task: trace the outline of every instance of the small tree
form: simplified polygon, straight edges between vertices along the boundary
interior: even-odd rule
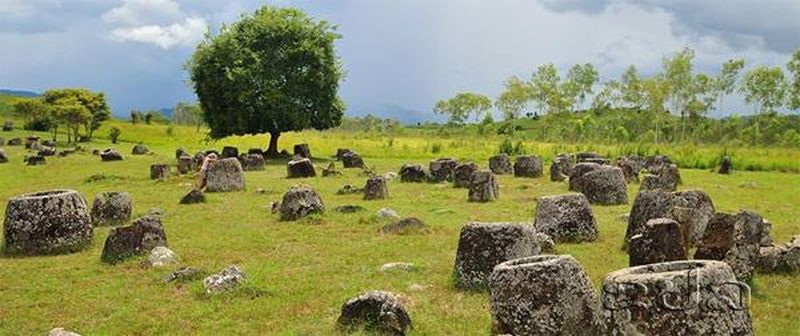
[[[644,92],[643,91],[642,82],[637,69],[633,64],[626,69],[621,78],[620,83],[621,100],[630,108],[639,109],[645,104]]]
[[[723,65],[720,73],[715,80],[718,106],[718,110],[723,110],[723,101],[725,96],[733,93],[737,83],[745,62],[744,59],[732,59],[723,64]]]
[[[562,100],[561,93],[559,89],[559,84],[561,80],[557,69],[551,62],[538,67],[534,73],[531,81],[534,93],[533,100],[539,107],[541,112],[555,113],[559,112]]]
[[[111,127],[113,128],[109,129],[108,134],[110,139],[113,144],[117,144],[118,140],[121,135],[121,130],[117,127]]]
[[[491,99],[483,95],[474,93],[460,93],[455,96],[447,100],[442,100],[437,102],[434,107],[434,112],[438,114],[448,115],[450,122],[457,124],[463,124],[470,115],[474,115],[476,123],[492,108],[492,104]]]
[[[686,106],[689,102],[693,93],[692,84],[694,79],[693,74],[693,62],[695,54],[693,50],[688,47],[674,54],[671,58],[664,58],[663,64],[665,79],[669,85],[670,91],[669,96],[673,106],[673,110],[679,113],[681,120],[681,141],[685,135],[685,118],[687,110]]]
[[[31,128],[36,129],[42,127],[37,127],[37,125],[42,126],[47,126],[48,129],[51,123],[49,106],[40,99],[36,98],[19,98],[13,103],[14,113],[17,117],[23,120],[25,129]],[[46,131],[47,129],[40,129],[38,130]]]
[[[745,101],[749,104],[753,104],[757,114],[756,118],[755,127],[756,134],[753,138],[756,142],[760,135],[760,124],[759,117],[767,113],[773,113],[784,104],[786,96],[786,79],[782,69],[778,66],[772,67],[760,66],[748,71],[745,75],[743,85],[741,89],[745,97]]]
[[[344,104],[338,97],[339,84],[342,77],[339,58],[334,49],[334,42],[341,37],[336,31],[336,27],[325,21],[316,21],[298,9],[265,6],[250,15],[245,15],[237,22],[223,27],[218,35],[209,35],[198,47],[187,65],[191,82],[198,97],[205,121],[210,128],[210,137],[215,138],[236,135],[270,133],[270,141],[266,156],[278,156],[278,139],[282,132],[299,131],[310,128],[324,130],[341,124]]]
[[[76,101],[69,102],[69,101],[55,106],[53,108],[57,110],[61,120],[67,129],[68,143],[73,141],[77,142],[79,137],[78,132],[79,128],[91,120],[92,115],[86,107]]]
[[[791,82],[788,84],[790,85],[787,93],[788,95],[788,100],[787,105],[789,109],[796,110],[800,110],[800,49],[798,49],[793,55],[791,59],[787,64],[787,68],[791,76]]]
[[[141,112],[137,110],[132,110],[130,114],[132,124],[135,125],[141,122],[143,118],[143,116]]]
[[[593,88],[599,79],[599,75],[597,71],[591,63],[587,63],[585,64],[576,64],[569,69],[565,83],[563,84],[565,93],[568,97],[568,100],[574,105],[569,109],[579,109],[593,92]]]
[[[504,84],[505,89],[497,99],[496,98],[495,106],[503,113],[506,120],[516,119],[527,109],[534,97],[534,91],[533,87],[530,83],[513,76],[506,80]]]

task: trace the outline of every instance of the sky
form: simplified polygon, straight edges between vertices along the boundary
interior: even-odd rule
[[[347,116],[371,114],[410,122],[438,119],[431,111],[435,101],[469,90],[495,97],[501,92],[503,80],[514,75],[527,78],[539,64],[553,63],[564,73],[571,64],[591,62],[598,68],[602,80],[618,78],[627,66],[634,63],[645,75],[658,72],[663,58],[687,46],[696,50],[696,70],[715,75],[722,63],[731,58],[745,58],[748,65],[784,65],[793,51],[800,47],[800,1],[796,0],[467,0],[226,0],[0,0],[0,88],[42,91],[54,87],[84,87],[106,93],[114,114],[126,117],[131,109],[154,109],[174,106],[177,101],[195,101],[183,66],[204,34],[264,5],[299,7],[314,17],[337,25],[343,38],[336,43],[346,74],[339,93],[348,105]],[[746,113],[752,110],[738,97],[726,98],[727,113]]]

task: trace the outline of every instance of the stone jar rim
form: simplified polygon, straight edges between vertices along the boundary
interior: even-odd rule
[[[514,259],[499,264],[493,269],[496,271],[503,271],[515,269],[537,267],[545,267],[568,263],[572,263],[576,260],[570,255],[539,255],[535,256],[532,256]]]
[[[12,200],[29,200],[49,198],[71,194],[78,194],[78,192],[74,190],[68,189],[56,189],[52,190],[42,191],[27,193],[13,197]]]
[[[607,275],[605,279],[622,280],[630,280],[639,279],[643,280],[652,279],[680,277],[685,276],[686,272],[693,271],[708,275],[713,274],[723,274],[728,273],[733,277],[731,268],[724,262],[712,260],[681,260],[676,261],[637,266],[623,269],[612,272]]]

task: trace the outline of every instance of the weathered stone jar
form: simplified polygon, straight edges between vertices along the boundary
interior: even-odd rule
[[[91,216],[94,224],[98,226],[107,225],[118,225],[123,224],[131,218],[132,208],[132,201],[129,193],[125,192],[105,192],[96,194],[93,203],[91,211]]]
[[[54,190],[27,194],[11,198],[8,202],[5,215],[4,232],[5,252],[12,254],[39,255],[75,252],[83,249],[91,243],[93,234],[90,215],[85,200],[75,190]]]
[[[387,183],[385,178],[381,176],[373,176],[368,179],[365,185],[364,190],[364,200],[375,200],[384,199],[388,198],[389,192]]]
[[[590,280],[581,266],[571,255],[542,255],[511,260],[497,265],[491,275],[489,281],[494,332],[500,334],[525,335],[596,335],[595,309],[598,301]]]
[[[706,260],[694,260],[660,263],[623,269],[608,274],[603,282],[602,301],[599,312],[602,335],[754,335],[748,305],[749,287],[737,282],[733,272],[729,266],[722,262]]]
[[[552,238],[555,242],[584,242],[595,241],[598,236],[598,231],[595,218],[587,198],[582,194],[567,194],[569,195],[548,196],[542,197],[537,200],[535,220],[535,225],[538,231],[546,234]]]
[[[234,158],[229,158],[225,159],[219,160],[209,166],[207,173],[207,192],[221,192],[240,191],[245,189],[245,180],[244,171],[238,159]]]
[[[461,229],[454,269],[456,288],[470,290],[486,290],[488,279],[494,267],[503,262],[514,259],[537,255],[542,251],[536,236],[536,232],[532,225],[521,223],[482,223],[474,222],[466,225]]]

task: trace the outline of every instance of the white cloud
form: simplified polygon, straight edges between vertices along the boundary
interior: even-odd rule
[[[123,0],[121,5],[110,10],[101,16],[104,21],[117,27],[112,29],[109,36],[111,40],[119,42],[136,42],[153,44],[163,49],[168,49],[179,46],[184,47],[192,46],[201,39],[208,29],[208,23],[205,18],[198,16],[191,16],[180,8],[180,4],[174,0]]]
[[[190,17],[181,22],[175,23],[168,26],[156,25],[147,25],[135,27],[120,28],[114,29],[111,33],[111,39],[122,42],[129,41],[154,44],[164,49],[169,49],[176,46],[192,46],[201,39],[207,30],[207,23],[205,19],[198,17]]]
[[[177,2],[170,0],[124,0],[121,5],[110,10],[101,17],[106,22],[116,24],[132,26],[139,26],[147,24],[161,24],[167,22],[172,22],[185,16]]]

